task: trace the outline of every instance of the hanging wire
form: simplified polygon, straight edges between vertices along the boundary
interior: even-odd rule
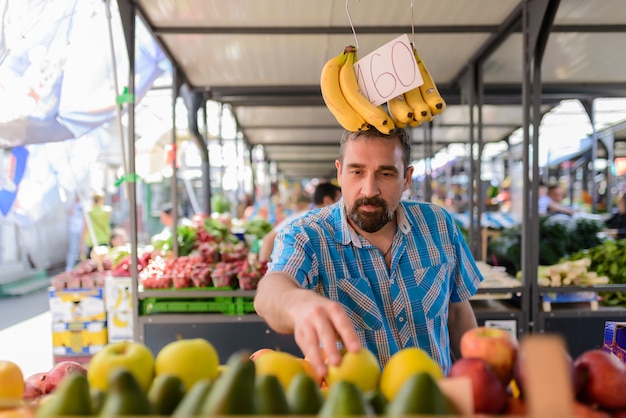
[[[414,13],[414,0],[410,0],[411,16],[411,28],[413,45],[415,46],[416,45],[415,36],[415,32]]]
[[[346,12],[355,40],[355,46],[357,50],[359,49],[359,45],[356,33],[352,20],[349,10],[349,0],[346,0],[345,6]]]

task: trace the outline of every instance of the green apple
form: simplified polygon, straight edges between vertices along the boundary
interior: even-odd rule
[[[166,374],[175,375],[181,379],[187,391],[198,381],[204,379],[215,380],[219,373],[219,359],[217,351],[211,343],[204,339],[200,338],[195,338],[191,339],[181,339],[170,343],[163,347],[157,354],[155,362],[155,376]]]
[[[147,393],[154,377],[154,370],[155,360],[152,351],[142,343],[129,341],[123,341],[109,344],[93,356],[88,366],[87,376],[90,387],[107,392],[109,384],[109,376],[114,369],[122,368],[128,371],[132,374],[143,389]]]

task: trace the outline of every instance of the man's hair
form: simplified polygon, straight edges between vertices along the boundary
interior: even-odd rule
[[[411,138],[408,130],[401,128],[395,128],[388,134],[384,134],[372,127],[370,130],[353,132],[345,130],[340,141],[340,147],[339,160],[342,164],[345,150],[345,144],[349,141],[353,141],[360,138],[368,139],[379,138],[394,140],[393,139],[399,139],[403,150],[403,160],[405,173],[411,162]]]
[[[314,192],[313,197],[313,201],[314,205],[322,205],[324,202],[324,198],[328,196],[334,201],[337,194],[341,192],[340,188],[334,184],[329,182],[325,182],[317,185]]]
[[[161,207],[161,212],[166,214],[168,215],[172,214],[172,211],[173,207],[172,203],[166,202]]]

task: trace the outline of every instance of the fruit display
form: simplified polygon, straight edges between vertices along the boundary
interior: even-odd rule
[[[361,93],[354,68],[354,64],[357,60],[357,49],[353,46],[347,46],[340,54],[326,62],[321,71],[320,85],[323,98],[327,107],[335,117],[337,121],[344,129],[354,132],[366,130],[373,127],[382,133],[387,134],[396,127],[404,127],[408,124],[412,127],[418,126],[423,122],[431,122],[435,116],[443,112],[446,106],[429,71],[413,46],[413,51],[419,71],[423,80],[423,84],[401,95],[390,99],[387,103],[388,113],[383,106],[375,106]]]
[[[424,350],[408,347],[399,351],[381,369],[367,348],[355,353],[343,352],[340,364],[330,367],[327,376],[318,378],[306,359],[270,348],[236,352],[221,366],[216,350],[209,341],[197,338],[176,340],[166,345],[154,356],[148,348],[137,342],[122,342],[110,344],[94,356],[91,363],[84,368],[71,363],[59,364],[52,370],[23,379],[19,367],[9,361],[0,361],[0,391],[4,407],[15,412],[14,417],[106,416],[149,415],[182,417],[224,415],[303,415],[336,416],[340,415],[423,416],[509,415],[526,416],[530,399],[529,381],[536,383],[538,377],[550,384],[552,376],[531,374],[528,365],[538,361],[543,354],[553,356],[542,361],[561,364],[565,380],[557,383],[571,386],[561,393],[569,393],[572,399],[565,399],[576,416],[625,416],[626,404],[623,389],[626,382],[626,364],[603,350],[589,350],[573,360],[558,343],[549,350],[524,352],[528,345],[494,331],[479,327],[464,334],[464,355],[455,361],[446,375]],[[471,388],[471,393],[458,393],[458,388]],[[453,390],[452,382],[467,382]],[[500,363],[493,363],[494,356],[501,359]]]

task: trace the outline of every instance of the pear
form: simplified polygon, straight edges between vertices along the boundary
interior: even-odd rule
[[[92,409],[89,386],[86,376],[83,374],[73,373],[66,376],[56,388],[53,397],[42,403],[36,411],[35,418],[59,417],[64,416],[88,416],[92,415]]]
[[[151,415],[153,412],[149,399],[137,380],[131,372],[122,368],[118,368],[113,370],[109,376],[109,387],[107,395],[99,415],[102,417],[114,417],[134,415]]]

